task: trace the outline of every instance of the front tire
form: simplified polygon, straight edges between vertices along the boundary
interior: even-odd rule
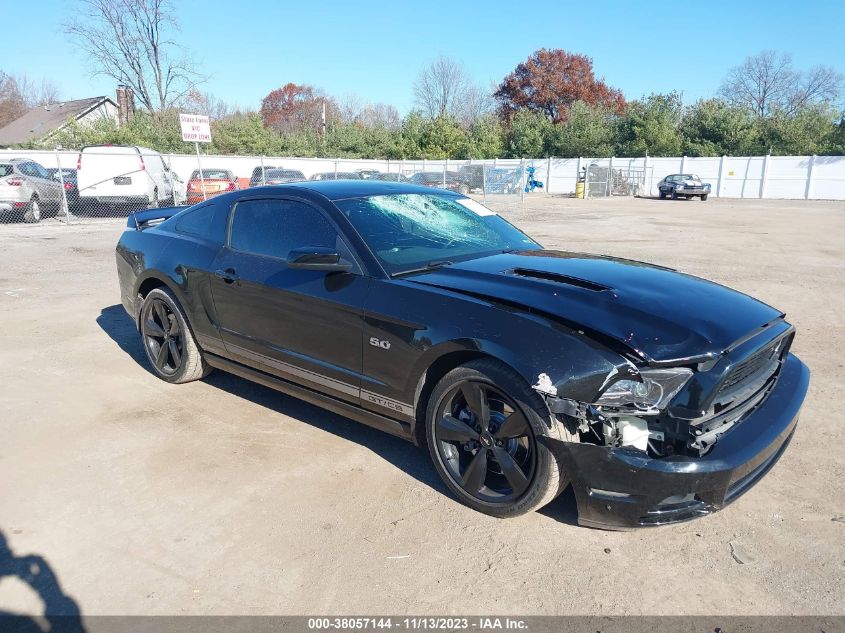
[[[145,352],[156,376],[170,383],[179,384],[201,379],[212,370],[205,362],[195,340],[183,310],[170,289],[160,287],[152,290],[147,294],[142,305],[139,322]]]
[[[708,198],[708,194],[705,194],[700,197],[701,201],[706,201]]]
[[[428,403],[426,417],[427,444],[436,470],[452,493],[464,504],[478,511],[497,517],[513,517],[538,509],[552,501],[568,484],[567,472],[542,437],[564,439],[561,425],[551,417],[541,396],[527,385],[521,377],[500,362],[490,359],[482,359],[460,366],[446,374],[435,387]]]

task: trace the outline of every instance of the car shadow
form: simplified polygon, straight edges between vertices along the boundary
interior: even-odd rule
[[[672,199],[671,197],[661,198],[658,196],[646,196],[642,195],[637,197],[638,199],[643,200],[649,201],[668,202],[689,202],[698,199],[694,198],[684,198]]]
[[[49,630],[64,633],[84,633],[85,629],[78,604],[69,596],[65,594],[53,569],[44,557],[33,554],[18,556],[9,547],[5,534],[0,529],[0,581],[7,578],[15,578],[32,589],[38,596],[43,605],[43,615],[35,616],[16,613],[0,608],[0,630],[21,633],[32,633],[45,631],[38,620],[45,620],[50,625]]]
[[[429,487],[451,498],[451,494],[434,469],[425,449],[415,446],[407,441],[359,423],[306,402],[259,384],[223,371],[215,371],[203,380],[206,384],[263,407],[365,447]],[[114,305],[102,309],[96,321],[102,330],[129,356],[148,371],[153,373],[144,352],[139,334],[132,320],[121,305]],[[540,511],[545,516],[572,525],[577,525],[577,513],[574,496],[569,488],[560,497]]]

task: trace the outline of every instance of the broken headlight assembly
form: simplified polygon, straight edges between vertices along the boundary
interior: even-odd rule
[[[593,404],[598,407],[633,410],[642,415],[658,414],[683,387],[691,377],[693,372],[687,368],[672,368],[644,370],[640,371],[640,380],[622,379],[610,385]]]

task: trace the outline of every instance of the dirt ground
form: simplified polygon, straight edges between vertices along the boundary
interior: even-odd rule
[[[812,369],[812,383],[795,439],[781,461],[760,484],[724,511],[689,523],[620,534],[575,526],[574,499],[567,493],[541,512],[510,520],[497,520],[466,509],[449,496],[422,449],[270,390],[219,372],[200,382],[175,387],[157,379],[147,369],[137,333],[119,305],[113,250],[123,224],[0,226],[0,535],[0,557],[39,555],[83,614],[478,614],[845,614],[845,425],[836,412],[845,407],[845,202],[580,200],[542,196],[505,215],[547,246],[617,255],[675,267],[748,292],[784,310],[799,332],[793,349]],[[0,611],[41,612],[40,597],[17,577],[0,578]]]

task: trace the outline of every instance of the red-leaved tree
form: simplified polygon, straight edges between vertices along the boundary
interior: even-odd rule
[[[286,132],[297,132],[309,129],[319,132],[322,122],[322,109],[325,102],[327,121],[335,116],[337,112],[337,106],[333,99],[327,97],[311,86],[288,83],[282,87],[272,91],[262,99],[260,114],[264,126],[281,133]]]
[[[494,95],[499,100],[502,116],[509,121],[517,110],[524,108],[544,114],[554,123],[565,121],[573,103],[580,100],[590,105],[607,107],[619,113],[625,110],[625,100],[620,90],[610,87],[602,80],[594,76],[592,59],[584,55],[569,53],[561,49],[547,49],[543,48],[534,53],[503,80]]]

